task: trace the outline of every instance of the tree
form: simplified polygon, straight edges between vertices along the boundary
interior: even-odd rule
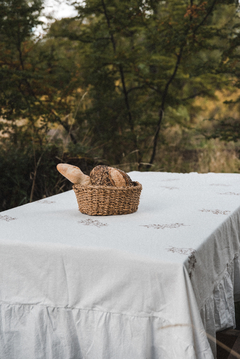
[[[71,113],[75,107],[75,87],[77,68],[68,52],[67,44],[63,41],[54,44],[52,39],[36,38],[33,30],[42,23],[39,19],[43,4],[43,0],[18,0],[0,1],[0,125],[1,135],[1,166],[4,170],[4,175],[0,182],[1,190],[0,207],[4,209],[8,208],[9,204],[17,205],[40,198],[44,195],[54,194],[59,189],[59,185],[53,186],[57,176],[55,167],[56,157],[61,152],[61,147],[57,148],[48,143],[47,137],[48,129],[57,124],[64,127],[72,140],[76,142],[74,135],[71,130]]]
[[[1,123],[5,127],[14,127],[16,123],[16,119],[25,118],[26,112],[28,113],[29,120],[33,122],[34,115],[33,110],[34,104],[36,100],[36,95],[32,85],[37,79],[32,68],[32,63],[30,54],[35,44],[30,40],[32,36],[34,27],[40,24],[39,17],[42,7],[42,0],[37,0],[30,4],[26,1],[22,0],[13,0],[8,2],[4,1],[0,1],[0,80],[0,116],[9,123]]]
[[[103,158],[113,164],[120,164],[125,157],[136,162],[139,170],[145,162],[150,167],[156,159],[157,147],[163,140],[160,129],[177,123],[187,127],[194,118],[189,114],[194,112],[194,99],[198,96],[214,98],[216,88],[221,89],[232,80],[234,71],[230,72],[229,68],[238,54],[236,37],[239,21],[235,16],[235,4],[225,0],[213,0],[196,2],[192,0],[170,0],[166,1],[150,0],[87,0],[83,3],[74,3],[79,15],[74,19],[64,19],[53,24],[45,38],[36,40],[33,35],[33,28],[39,24],[39,16],[41,12],[42,0],[13,0],[9,3],[1,1],[0,25],[1,29],[0,42],[1,59],[0,64],[0,91],[1,117],[6,121],[1,123],[2,129],[10,134],[15,142],[22,138],[41,142],[50,127],[57,124],[63,126],[74,144],[81,148],[87,137],[91,155]]]
[[[228,1],[220,1],[215,0],[198,2],[182,0],[159,1],[155,0],[148,1],[134,0],[130,1],[88,0],[81,5],[74,3],[79,15],[76,20],[74,31],[65,30],[57,34],[78,42],[81,53],[81,67],[85,88],[89,88],[89,95],[92,104],[84,113],[93,132],[93,142],[103,148],[103,156],[119,164],[126,151],[138,153],[138,163],[144,160],[144,152],[150,155],[149,165],[154,164],[161,126],[172,125],[175,120],[186,124],[186,118],[175,115],[181,107],[191,108],[195,96],[204,96],[213,97],[216,88],[222,88],[226,83],[223,72],[217,72],[226,45],[229,40],[230,23],[229,19],[234,17],[235,5]],[[151,141],[146,152],[146,143]],[[226,12],[230,15],[224,21]]]
[[[12,0],[8,2],[0,0],[0,116],[3,120],[0,125],[3,132],[8,134],[15,144],[19,141],[25,143],[33,140],[41,144],[51,124],[61,124],[69,134],[72,140],[76,142],[74,136],[71,132],[71,126],[68,117],[75,105],[71,96],[76,87],[74,85],[77,68],[73,64],[71,57],[66,55],[66,47],[62,44],[54,44],[51,39],[37,38],[34,34],[34,29],[42,23],[39,19],[43,6],[43,0]]]
[[[225,24],[220,31],[225,32],[225,38],[227,38],[224,49],[222,52],[221,60],[216,69],[216,73],[221,74],[225,73],[225,78],[227,78],[229,83],[231,83],[231,91],[236,94],[235,99],[225,100],[224,103],[226,107],[224,114],[218,114],[208,119],[206,119],[212,123],[212,129],[206,133],[206,131],[203,132],[207,138],[218,138],[223,141],[227,142],[232,141],[236,142],[240,140],[240,125],[239,110],[240,98],[239,94],[240,82],[240,33],[239,34],[240,24],[239,11],[234,11],[234,13],[229,13],[225,14]],[[225,115],[227,111],[229,115]]]
[[[223,79],[223,74],[217,71],[229,34],[226,30],[226,22],[229,27],[229,17],[226,19],[226,12],[228,4],[220,4],[216,0],[199,2],[198,3],[182,1],[176,3],[174,0],[165,2],[156,2],[152,16],[145,19],[148,30],[146,33],[146,47],[150,48],[149,55],[149,69],[154,69],[154,75],[150,77],[149,74],[145,74],[138,70],[138,76],[142,78],[149,87],[154,92],[155,104],[158,104],[158,117],[149,164],[153,164],[155,158],[160,129],[163,123],[164,116],[168,117],[168,121],[172,122],[170,118],[173,108],[177,109],[181,105],[187,106],[197,96],[213,97],[216,88],[221,88],[226,85],[226,78]],[[233,18],[235,11],[235,5],[230,8],[230,17]]]
[[[138,107],[139,103],[137,90],[138,86],[131,77],[133,59],[137,56],[137,51],[133,50],[141,29],[136,28],[138,22],[132,23],[132,18],[137,16],[135,13],[137,9],[126,9],[126,3],[116,2],[108,3],[103,0],[99,2],[86,4],[85,6],[78,6],[80,17],[75,22],[75,28],[70,29],[63,26],[60,32],[55,31],[55,36],[60,36],[67,37],[74,42],[79,41],[79,50],[81,54],[80,72],[83,80],[81,86],[88,90],[88,96],[91,100],[91,104],[82,115],[86,117],[91,131],[92,141],[92,145],[98,146],[102,149],[103,157],[107,158],[118,163],[121,161],[124,152],[130,152],[134,151],[139,155],[139,143],[137,127],[139,124],[139,118],[141,111]]]

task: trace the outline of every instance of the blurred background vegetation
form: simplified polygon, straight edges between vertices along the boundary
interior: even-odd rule
[[[228,0],[120,0],[89,0],[72,3],[77,11],[77,16],[54,21],[43,35],[37,36],[35,30],[41,23],[40,19],[44,6],[43,0],[0,0],[0,211],[52,195],[70,189],[72,185],[56,172],[56,163],[65,162],[79,166],[87,175],[93,167],[101,162],[125,170],[185,172],[240,172],[240,121],[239,116],[240,94],[240,16],[238,1]]]

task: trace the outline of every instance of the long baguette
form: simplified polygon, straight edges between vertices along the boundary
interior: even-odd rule
[[[65,177],[71,182],[74,184],[80,184],[85,186],[90,185],[90,177],[86,175],[81,171],[79,167],[68,164],[62,163],[61,163],[57,165],[57,170]]]

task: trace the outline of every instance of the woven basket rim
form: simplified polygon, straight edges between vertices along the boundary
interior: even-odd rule
[[[134,186],[121,187],[109,186],[90,185],[85,186],[80,184],[73,184],[73,188],[78,188],[91,189],[102,189],[112,191],[127,191],[135,189],[142,189],[142,185],[138,182],[136,181],[132,181],[134,185]]]

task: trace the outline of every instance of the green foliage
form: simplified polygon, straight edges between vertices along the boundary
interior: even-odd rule
[[[69,24],[74,21],[68,19],[68,26],[54,32],[54,36],[62,36],[79,43],[82,74],[86,90],[90,87],[89,93],[90,105],[84,113],[92,130],[92,145],[96,143],[101,150],[103,156],[112,162],[119,163],[128,149],[128,153],[138,153],[138,161],[154,162],[161,127],[176,123],[188,124],[186,112],[193,112],[193,102],[195,97],[202,96],[213,98],[215,90],[222,88],[233,79],[223,71],[223,59],[230,45],[231,33],[238,23],[235,11],[236,7],[228,2],[205,1],[195,4],[184,0],[180,1],[173,0],[165,2],[132,0],[131,2],[102,0],[88,0],[81,4],[74,3],[79,15],[70,29]],[[146,150],[145,142],[152,142],[152,146]],[[150,161],[146,158],[152,150]],[[109,151],[115,145],[114,151]],[[181,110],[184,106],[186,111]]]
[[[62,125],[74,144],[81,143],[88,136],[88,145],[92,150],[92,155],[104,158],[112,163],[121,163],[125,154],[135,153],[140,169],[142,161],[154,163],[161,128],[176,123],[188,126],[189,112],[193,112],[193,101],[196,96],[214,97],[215,88],[222,89],[232,78],[232,74],[226,72],[225,58],[236,55],[233,48],[237,48],[236,36],[238,27],[238,19],[235,15],[235,7],[227,2],[205,1],[196,4],[183,0],[179,1],[173,0],[167,2],[135,0],[128,1],[88,0],[80,4],[74,3],[79,15],[74,19],[65,19],[55,22],[44,39],[37,41],[31,36],[32,28],[38,24],[42,5],[41,0],[35,0],[30,4],[24,0],[14,0],[16,4],[2,2],[3,12],[1,23],[2,34],[1,41],[3,58],[0,69],[0,75],[2,79],[0,91],[1,110],[0,115],[8,121],[1,124],[4,131],[10,135],[21,134],[21,128],[25,137],[30,124],[32,136],[39,141],[53,124]],[[27,127],[18,125],[21,119],[27,119]],[[152,142],[151,147],[145,146],[146,142]],[[81,102],[82,96],[87,93],[86,98]],[[17,36],[20,27],[22,36]]]
[[[224,19],[225,21],[222,25],[221,32],[221,36],[219,40],[225,48],[223,50],[221,54],[221,60],[215,70],[216,74],[223,73],[225,74],[225,81],[229,89],[229,83],[234,90],[238,94],[240,73],[240,35],[239,31],[240,23],[239,12],[235,13],[234,17],[229,9],[234,9],[234,4],[228,8],[224,7],[226,11]],[[226,110],[222,115],[213,116],[207,120],[212,123],[212,129],[207,134],[207,138],[218,138],[223,141],[232,141],[237,142],[240,138],[240,120],[238,115],[239,109],[240,97],[239,96],[233,100],[225,100],[224,103],[229,112],[226,116]],[[232,109],[235,108],[235,113],[231,117]],[[215,22],[217,23],[217,18],[215,18]],[[225,34],[224,41],[223,38]]]
[[[37,39],[32,31],[40,24],[39,17],[41,13],[43,0],[34,0],[30,2],[26,0],[13,0],[9,2],[0,1],[0,117],[5,121],[1,121],[1,127],[3,133],[14,137],[14,144],[20,137],[27,136],[29,129],[35,140],[41,141],[48,130],[54,123],[64,127],[74,142],[74,136],[71,132],[71,127],[67,116],[72,112],[76,102],[72,97],[76,87],[77,66],[72,60],[73,53],[68,53],[69,48],[64,40],[56,44],[53,40]],[[23,122],[27,126],[22,126]]]
[[[88,158],[88,167],[100,161],[113,165],[122,166],[127,163],[131,163],[130,169],[166,168],[191,169],[192,159],[201,157],[202,149],[189,148],[190,137],[186,135],[196,124],[200,107],[196,101],[197,97],[216,101],[216,90],[240,88],[240,65],[239,61],[240,23],[235,2],[226,0],[193,1],[181,0],[160,1],[156,0],[89,0],[73,3],[78,12],[77,18],[55,21],[44,38],[36,38],[33,30],[41,23],[39,19],[43,5],[42,0],[12,0],[7,2],[0,0],[0,126],[2,147],[0,151],[0,169],[6,173],[0,184],[2,209],[25,203],[67,188],[60,183],[55,170],[56,162],[70,159]],[[212,116],[213,121],[207,136],[229,141],[238,141],[240,128],[237,116],[228,115],[216,118]],[[50,130],[65,130],[65,145],[51,145],[47,139]],[[180,127],[182,139],[174,148],[169,130]],[[160,160],[163,166],[157,167]],[[238,97],[234,103],[240,102]]]
[[[210,134],[205,134],[207,139],[215,138],[219,138],[220,140],[230,142],[230,141],[237,142],[239,141],[240,137],[240,120],[230,117],[224,117],[226,118],[220,120],[208,119],[208,120],[213,122],[213,125],[211,129]]]
[[[59,152],[59,149],[54,146],[49,146],[44,149],[44,153],[38,148],[34,153],[29,145],[24,150],[14,147],[7,147],[0,149],[0,172],[3,174],[0,179],[0,211],[24,204],[42,198],[44,193],[47,196],[58,193],[61,187],[58,174],[56,170],[56,164],[60,162],[55,158]],[[35,165],[38,161],[38,166]]]
[[[4,1],[0,1],[0,91],[0,115],[5,119],[9,121],[15,121],[15,118],[25,117],[26,111],[28,111],[28,117],[31,118],[33,117],[32,111],[35,99],[35,95],[31,85],[35,81],[39,78],[39,74],[35,74],[32,70],[31,56],[30,58],[31,49],[34,45],[30,40],[32,33],[32,29],[41,23],[38,19],[42,6],[42,1],[36,0],[31,4],[24,0],[13,0],[8,2]]]
[[[67,152],[64,152],[63,145],[49,142],[41,146],[35,143],[29,143],[24,147],[13,147],[8,141],[0,149],[0,173],[2,174],[0,178],[0,211],[21,205],[60,193],[71,189],[73,185],[56,170],[56,165],[61,162],[66,162],[80,167],[85,173],[89,174],[91,169],[95,166],[100,163],[92,160],[91,158],[76,156],[73,147]]]

